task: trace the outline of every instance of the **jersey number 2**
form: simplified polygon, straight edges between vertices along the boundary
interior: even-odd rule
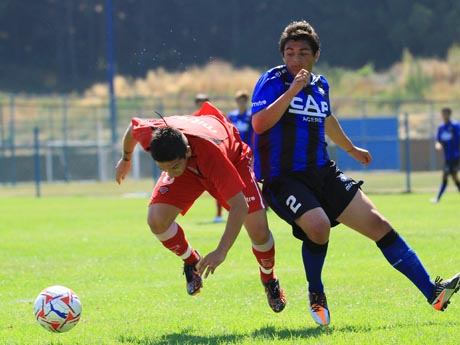
[[[299,202],[297,202],[296,198],[292,195],[291,195],[287,198],[286,203],[286,205],[290,207],[291,210],[295,213],[297,213],[298,209],[300,208],[302,204]]]

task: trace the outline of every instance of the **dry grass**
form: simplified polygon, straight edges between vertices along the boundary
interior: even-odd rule
[[[407,113],[411,115],[411,137],[429,136],[433,131],[429,120],[437,114],[440,106],[450,105],[456,115],[460,110],[460,46],[452,45],[445,59],[423,59],[412,56],[408,50],[404,52],[401,61],[384,71],[376,71],[371,63],[355,70],[318,65],[314,72],[323,74],[327,77],[331,86],[331,96],[334,113],[343,117],[391,115]],[[227,62],[213,61],[204,67],[190,66],[181,72],[167,71],[161,67],[147,72],[144,78],[116,77],[115,81],[118,115],[121,120],[137,114],[142,117],[153,113],[152,109],[161,111],[168,115],[189,113],[194,111],[193,99],[195,94],[202,92],[208,93],[214,103],[226,112],[236,107],[233,96],[238,89],[253,90],[255,84],[263,71],[248,67],[236,68]],[[0,103],[3,107],[3,123],[7,125],[13,108],[19,132],[30,133],[33,126],[43,126],[43,138],[47,137],[45,131],[51,138],[64,124],[64,113],[72,128],[72,123],[89,124],[93,121],[104,121],[107,115],[108,86],[104,83],[99,83],[90,87],[82,94],[70,94],[65,98],[61,96],[31,97],[27,95],[15,95],[15,107],[9,106],[10,95],[0,93]],[[83,134],[87,130],[80,125],[77,130]],[[74,137],[81,139],[81,135]],[[22,139],[17,137],[18,143]]]
[[[232,97],[236,91],[242,88],[252,90],[260,75],[261,71],[247,67],[245,68],[234,68],[228,63],[220,61],[214,61],[203,67],[193,66],[189,68],[184,72],[169,72],[162,68],[154,70],[148,71],[145,77],[136,79],[117,76],[115,80],[115,86],[116,94],[120,97],[170,97],[191,99],[195,94],[204,92],[214,98],[219,97]],[[103,99],[107,97],[107,88],[105,84],[96,84],[85,92],[84,96],[88,99]]]
[[[409,51],[404,51],[400,62],[396,63],[388,69],[383,71],[375,71],[371,63],[355,70],[318,65],[314,72],[324,74],[332,86],[333,98],[398,100],[405,99],[427,99],[435,101],[442,101],[460,98],[460,45],[454,45],[449,49],[446,59],[424,59],[413,57]],[[134,78],[118,75],[115,79],[115,90],[117,97],[142,99],[149,98],[168,98],[181,99],[189,101],[195,94],[203,92],[208,94],[214,99],[232,97],[238,89],[252,90],[255,84],[263,71],[249,67],[237,68],[226,62],[213,60],[204,67],[190,66],[184,71],[167,71],[163,68],[148,71],[144,78]],[[106,83],[97,83],[90,87],[81,95],[70,95],[72,100],[83,106],[99,105],[105,103],[108,97],[108,89]],[[3,103],[7,103],[6,94],[0,95],[0,99]],[[26,94],[24,98],[31,102]]]
[[[387,70],[376,72],[372,65],[366,65],[357,70],[334,68],[318,65],[316,72],[326,75],[332,84],[334,97],[358,99],[375,98],[392,99],[413,98],[436,100],[446,100],[460,98],[460,46],[454,44],[450,49],[446,59],[422,59],[412,56],[408,50],[404,51],[401,62],[396,63]],[[183,72],[169,72],[162,68],[148,71],[145,77],[135,79],[118,75],[115,80],[115,87],[117,96],[123,98],[150,98],[154,97],[190,99],[196,93],[204,92],[215,98],[233,96],[235,91],[242,88],[252,90],[260,75],[263,71],[248,67],[242,68],[235,68],[228,63],[221,61],[213,61],[204,67],[192,66]],[[107,86],[103,83],[98,83],[89,88],[85,93],[82,101],[86,104],[93,104],[102,99],[107,99]]]

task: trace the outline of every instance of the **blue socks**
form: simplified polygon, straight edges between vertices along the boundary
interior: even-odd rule
[[[376,242],[378,246],[389,263],[395,268],[406,276],[423,294],[428,300],[431,300],[433,296],[435,285],[430,279],[429,275],[420,260],[416,254],[396,231],[392,230],[380,240]]]
[[[302,248],[302,254],[303,262],[306,274],[306,278],[309,284],[309,292],[324,293],[324,288],[321,277],[322,270],[325,259],[327,253],[328,243],[322,245],[316,244],[307,238],[303,241]]]
[[[396,231],[392,230],[380,240],[376,242],[378,246],[387,260],[392,266],[403,274],[423,293],[427,300],[431,300],[433,296],[435,285],[431,280],[428,273],[415,252],[411,249],[401,236]],[[324,287],[322,282],[321,275],[327,252],[328,244],[320,245],[313,242],[307,238],[303,241],[302,248],[302,257],[310,292],[324,293]]]
[[[447,186],[447,182],[443,182],[441,185],[440,189],[437,196],[437,200],[439,203],[439,201]]]

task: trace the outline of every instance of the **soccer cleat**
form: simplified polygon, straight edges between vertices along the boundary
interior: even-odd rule
[[[460,290],[460,273],[457,273],[455,276],[448,280],[444,281],[438,276],[435,280],[435,289],[433,298],[429,302],[433,307],[435,309],[440,311],[444,311],[447,307],[453,294]]]
[[[280,286],[278,279],[272,279],[267,283],[263,283],[268,302],[269,305],[274,312],[279,313],[285,308],[286,304],[286,298],[283,291]]]
[[[321,326],[327,326],[330,322],[330,315],[327,304],[326,295],[323,293],[312,292],[309,293],[310,307],[310,311],[311,315],[316,323]]]
[[[199,293],[202,286],[203,286],[202,281],[202,279],[196,267],[200,260],[201,260],[201,256],[197,253],[199,256],[199,258],[194,264],[190,265],[186,263],[184,263],[184,271],[183,271],[186,278],[186,282],[187,292],[188,294],[193,296]]]

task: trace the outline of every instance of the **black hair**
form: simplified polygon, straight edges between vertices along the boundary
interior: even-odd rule
[[[284,57],[284,50],[286,43],[290,40],[297,41],[301,41],[303,40],[308,42],[314,55],[320,48],[320,41],[319,37],[312,26],[304,20],[300,21],[295,21],[286,26],[282,33],[279,42],[279,46],[280,52]]]
[[[158,162],[167,162],[172,161],[176,159],[184,159],[186,155],[188,143],[185,137],[180,130],[172,127],[156,128],[155,130],[150,144],[150,153],[153,159]]]
[[[441,109],[442,113],[446,113],[447,115],[451,115],[452,113],[452,109],[448,107],[445,107]]]

